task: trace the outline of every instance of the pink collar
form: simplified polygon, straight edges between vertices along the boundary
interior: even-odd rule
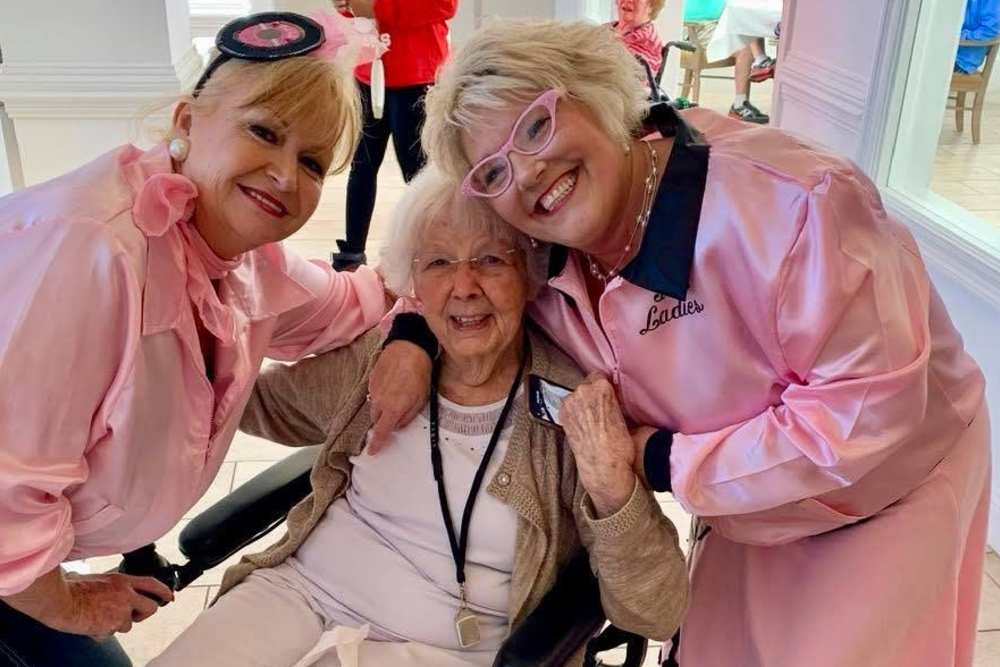
[[[136,225],[148,239],[147,271],[143,313],[143,335],[150,335],[177,326],[185,301],[190,301],[207,329],[224,344],[233,345],[239,334],[233,303],[239,304],[251,320],[278,315],[273,306],[275,293],[280,293],[281,312],[302,304],[310,298],[310,293],[286,273],[280,246],[272,244],[228,260],[217,257],[191,222],[198,193],[195,184],[184,176],[173,172],[173,166],[164,142],[145,152],[130,146],[120,156],[120,166],[133,194],[132,214]],[[217,289],[212,281],[222,281]]]

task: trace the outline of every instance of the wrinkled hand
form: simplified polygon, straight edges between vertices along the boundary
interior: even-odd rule
[[[375,455],[385,447],[392,433],[410,422],[426,404],[430,392],[432,361],[420,347],[407,341],[397,340],[390,343],[381,353],[369,378],[369,402],[373,427],[370,441],[367,448],[368,454]]]
[[[160,606],[157,599],[165,603],[174,600],[173,591],[161,582],[151,577],[139,577],[115,573],[94,575],[65,574],[70,603],[55,611],[52,618],[45,621],[47,625],[63,632],[85,635],[103,639],[117,632],[124,633],[131,631],[133,623],[140,622],[152,616]],[[142,593],[153,595],[153,600]]]
[[[594,373],[587,377],[561,405],[560,418],[569,444],[574,454],[580,478],[599,516],[609,516],[624,506],[633,492],[636,480],[633,470],[635,458],[635,446],[626,424],[613,386],[602,374]]]

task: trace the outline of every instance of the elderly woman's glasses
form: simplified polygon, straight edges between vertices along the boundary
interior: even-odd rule
[[[477,256],[468,258],[457,258],[433,253],[417,256],[413,261],[416,270],[421,277],[430,278],[443,278],[453,276],[461,263],[467,263],[475,273],[483,275],[494,275],[512,266],[518,248],[511,248],[506,250],[493,252],[487,252]]]
[[[508,155],[511,151],[526,155],[536,155],[547,147],[553,138],[555,127],[555,110],[560,94],[557,89],[550,89],[541,95],[527,107],[515,123],[511,133],[504,145],[496,152],[488,156],[474,165],[462,183],[462,191],[464,195],[491,198],[499,196],[508,189],[513,179],[513,168]]]

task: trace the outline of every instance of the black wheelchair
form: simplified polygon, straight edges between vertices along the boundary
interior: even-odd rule
[[[695,52],[696,48],[693,44],[683,41],[669,41],[662,47],[660,64],[658,70],[654,73],[648,63],[642,57],[636,57],[645,72],[650,93],[649,100],[653,104],[666,102],[678,108],[687,108],[693,105],[685,101],[672,100],[668,94],[661,87],[662,78],[666,65],[669,51],[672,47],[689,52]]]
[[[155,543],[124,555],[117,571],[138,576],[153,576],[178,592],[244,547],[262,538],[281,524],[292,507],[308,495],[311,489],[309,475],[319,450],[318,445],[299,449],[242,485],[193,519],[180,533],[179,549],[189,562],[179,565],[170,563],[156,552]],[[540,603],[503,643],[494,662],[494,667],[560,667],[586,644],[585,667],[614,664],[602,662],[597,654],[624,645],[627,657],[620,667],[639,667],[644,660],[648,644],[647,639],[611,626],[598,633],[606,623],[597,580],[591,571],[587,554],[581,550],[561,572],[554,587],[545,595]]]

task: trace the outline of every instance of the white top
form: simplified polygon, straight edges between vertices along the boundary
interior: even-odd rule
[[[348,493],[333,503],[304,544],[287,562],[303,579],[306,589],[331,624],[357,627],[365,623],[371,624],[371,640],[419,642],[447,649],[459,649],[454,622],[459,603],[455,564],[443,520],[430,460],[429,413],[426,407],[422,413],[394,436],[391,445],[375,457],[363,453],[351,459],[354,468]],[[517,524],[515,511],[485,491],[503,461],[513,420],[509,418],[483,481],[472,514],[465,567],[467,595],[471,609],[479,616],[482,640],[474,649],[488,666],[508,633],[509,597]],[[455,530],[459,532],[464,505],[504,402],[478,407],[462,407],[441,397],[439,403],[440,443],[447,496]]]

